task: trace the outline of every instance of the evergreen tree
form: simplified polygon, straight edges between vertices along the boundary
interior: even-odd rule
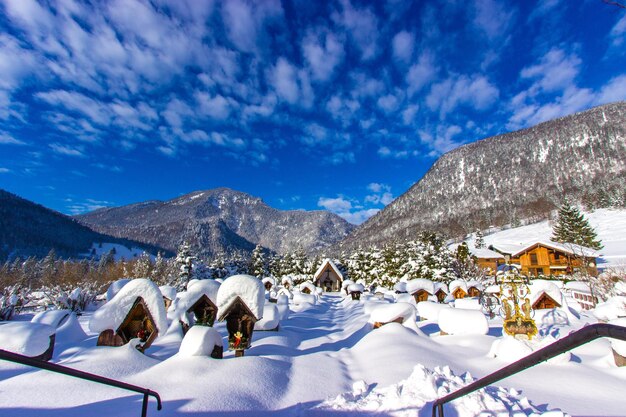
[[[179,268],[179,273],[178,278],[175,284],[178,290],[186,289],[187,284],[192,277],[192,266],[194,257],[192,256],[190,246],[187,242],[183,242],[179,248],[176,258],[176,264]]]
[[[484,239],[484,237],[481,230],[476,230],[475,235],[474,246],[476,249],[485,248],[486,246]]]
[[[599,250],[602,248],[601,242],[597,239],[597,235],[595,231],[584,216],[576,207],[574,207],[566,200],[559,210],[557,221],[553,228],[553,234],[551,238],[552,241],[563,243],[571,243]]]
[[[251,257],[249,270],[250,274],[258,278],[261,278],[267,275],[266,257],[262,245],[257,245],[253,251]]]

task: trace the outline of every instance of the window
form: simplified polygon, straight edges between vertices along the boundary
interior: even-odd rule
[[[560,254],[556,252],[554,254],[554,258],[555,260],[559,260],[560,258]]]
[[[538,263],[537,254],[535,253],[530,253],[530,264],[533,265],[537,265]]]

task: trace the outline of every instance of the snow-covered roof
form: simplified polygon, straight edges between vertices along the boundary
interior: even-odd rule
[[[394,290],[398,292],[406,292],[407,290],[407,283],[405,282],[399,281],[401,282],[397,282],[394,286]]]
[[[263,313],[263,318],[254,324],[254,330],[258,330],[263,331],[272,330],[276,329],[280,322],[280,315],[278,309],[277,304],[272,303],[264,304]]]
[[[175,287],[167,285],[164,285],[159,287],[159,291],[160,290],[163,297],[167,298],[172,301],[176,299],[177,291]]]
[[[414,294],[420,290],[424,290],[431,295],[435,294],[434,286],[433,282],[430,280],[422,278],[418,278],[408,281],[406,284],[406,291],[410,294]]]
[[[619,318],[626,317],[626,296],[616,296],[608,299],[606,302],[600,303],[592,310],[592,314],[599,320],[613,320]]]
[[[215,346],[223,346],[222,338],[219,332],[212,327],[204,326],[193,326],[188,330],[179,347],[179,355],[187,357],[190,356],[210,356]]]
[[[449,288],[451,294],[453,292],[457,289],[460,288],[467,292],[468,288],[468,284],[465,280],[457,279],[458,280],[454,280],[449,284]]]
[[[469,288],[473,287],[477,289],[482,291],[483,287],[483,284],[476,280],[471,280],[467,281],[467,288]]]
[[[355,283],[348,286],[348,292],[352,293],[353,292],[360,292],[360,293],[364,292],[365,289],[363,285],[359,283]]]
[[[314,276],[314,280],[316,280],[325,269],[325,268],[328,264],[343,282],[344,277],[332,260],[331,260],[327,258],[323,260],[321,265],[315,273]]]
[[[309,289],[309,291],[313,294],[315,294],[317,292],[317,288],[314,284],[309,281],[305,281],[299,285],[299,289],[301,292],[305,289]]]
[[[434,290],[435,294],[440,290],[442,290],[445,294],[449,294],[449,292],[448,285],[444,283],[440,282],[434,282]]]
[[[208,279],[200,280],[195,283],[185,291],[180,293],[170,308],[170,318],[176,320],[180,320],[187,324],[191,324],[186,313],[203,295],[206,295],[213,303],[217,305],[217,294],[220,287],[220,284],[214,280]],[[172,316],[171,311],[175,311]]]
[[[107,290],[106,295],[106,299],[109,300],[113,299],[116,294],[129,282],[131,281],[130,279],[126,278],[122,278],[110,284]]]
[[[398,302],[400,303],[386,304],[376,304],[372,310],[368,321],[370,324],[381,323],[389,323],[399,318],[402,318],[402,324],[406,327],[410,328],[421,334],[423,333],[418,328],[416,324],[416,310],[414,306],[408,303]]]
[[[502,253],[510,254],[513,257],[517,257],[539,245],[568,254],[579,256],[591,257],[595,258],[600,256],[601,254],[593,249],[575,244],[567,243],[561,243],[545,240],[533,240],[533,241],[514,243],[504,242],[506,243],[498,242],[493,244],[490,246]]]
[[[342,289],[346,289],[349,286],[355,283],[354,282],[354,281],[347,279],[345,280],[343,280],[342,285],[341,284]]]
[[[531,305],[534,305],[544,293],[554,300],[560,305],[563,306],[563,295],[560,289],[555,283],[548,280],[536,279],[531,281],[529,286],[530,292],[529,298]]]
[[[122,323],[138,297],[143,299],[155,323],[160,336],[164,334],[168,328],[164,303],[161,292],[155,283],[146,278],[137,278],[130,281],[109,301],[94,312],[89,324],[90,331],[99,333],[105,330],[110,329],[116,330]]]
[[[470,245],[469,250],[469,251],[472,255],[478,257],[476,258],[489,259],[503,259],[503,255],[500,253],[485,247],[481,248],[476,248]]]
[[[440,313],[444,309],[448,309],[452,308],[448,305],[430,301],[424,301],[426,302],[421,302],[417,304],[417,310],[420,318],[425,319],[433,320],[437,321]]]
[[[269,282],[272,286],[275,286],[276,284],[276,279],[272,277],[266,277],[261,280],[261,281],[264,285]]]
[[[265,300],[265,293],[263,285],[260,280],[252,276],[243,274],[229,277],[220,285],[217,295],[217,300],[218,314],[221,318],[231,305],[238,297],[245,303],[257,320],[262,318],[263,314],[263,308]]]

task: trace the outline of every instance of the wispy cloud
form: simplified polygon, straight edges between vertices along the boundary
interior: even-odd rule
[[[73,147],[57,143],[48,144],[51,150],[60,155],[63,155],[77,157],[85,157],[84,150],[81,146]]]

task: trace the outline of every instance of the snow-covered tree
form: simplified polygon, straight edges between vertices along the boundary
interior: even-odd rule
[[[483,234],[481,230],[476,230],[475,235],[474,246],[476,249],[485,248],[486,246]]]
[[[257,245],[253,251],[251,255],[250,265],[249,270],[250,275],[256,276],[257,278],[261,278],[267,275],[267,263],[265,253],[263,248],[261,245]]]
[[[551,240],[562,243],[571,243],[595,249],[602,249],[601,241],[597,239],[597,234],[582,213],[575,207],[566,200],[559,209],[557,221],[553,228],[553,233]]]
[[[193,271],[192,267],[195,257],[192,255],[190,246],[188,242],[184,242],[179,247],[175,261],[177,266],[179,270],[179,274],[175,283],[178,290],[186,289],[187,284],[192,277]]]

